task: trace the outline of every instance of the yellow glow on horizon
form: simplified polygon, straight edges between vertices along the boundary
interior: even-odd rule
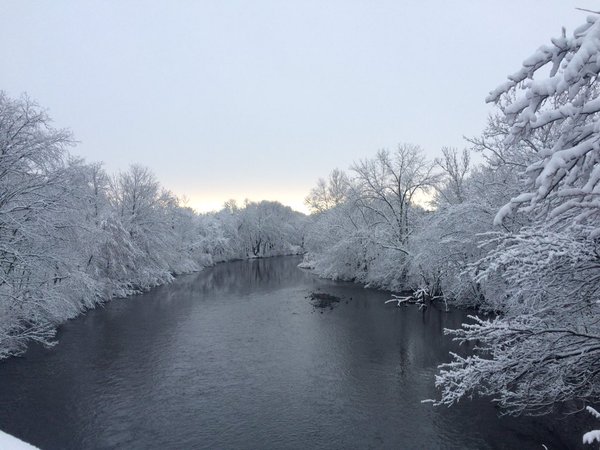
[[[304,203],[305,193],[296,192],[275,194],[271,193],[261,193],[254,192],[246,194],[230,195],[205,194],[185,195],[186,200],[185,205],[190,207],[200,213],[204,213],[218,211],[222,209],[225,202],[231,199],[235,200],[239,206],[243,206],[245,199],[257,202],[262,200],[277,201],[285,205],[290,207],[294,210],[307,214],[309,213],[308,209]]]
[[[310,211],[303,201],[307,194],[299,190],[285,193],[276,194],[264,192],[255,192],[244,194],[234,194],[232,193],[219,195],[214,193],[206,194],[198,193],[194,195],[188,195],[184,194],[180,197],[185,200],[184,205],[192,208],[199,213],[215,212],[222,209],[226,201],[233,199],[237,202],[238,206],[243,206],[245,199],[256,202],[264,200],[273,201],[277,201],[295,210],[308,215]],[[434,196],[433,192],[426,193],[422,192],[417,192],[413,200],[418,205],[427,210],[432,210],[431,202]]]

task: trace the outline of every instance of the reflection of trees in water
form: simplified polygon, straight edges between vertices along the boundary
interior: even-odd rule
[[[306,279],[311,276],[297,267],[302,258],[284,257],[271,258],[236,261],[217,265],[201,272],[195,277],[187,277],[175,283],[172,288],[178,291],[192,290],[196,293],[205,293],[211,296],[228,293],[246,294],[250,292],[266,291],[283,286],[291,286]]]
[[[461,403],[457,409],[437,408],[421,404],[422,399],[434,397],[433,376],[436,365],[458,347],[443,335],[443,329],[455,327],[465,320],[464,312],[385,305],[390,293],[366,289],[359,285],[319,279],[295,267],[300,258],[285,257],[221,264],[195,275],[182,276],[171,285],[159,287],[146,294],[114,301],[64,326],[69,330],[60,346],[41,355],[2,362],[0,396],[6,404],[0,410],[0,423],[9,431],[55,448],[65,448],[64,442],[111,442],[115,439],[124,446],[122,428],[131,427],[130,416],[169,425],[174,414],[191,410],[195,418],[185,416],[172,439],[182,436],[189,442],[201,442],[209,435],[197,423],[229,423],[233,414],[249,419],[240,423],[240,431],[254,447],[269,432],[290,436],[297,431],[297,414],[315,419],[317,433],[339,426],[339,446],[369,448],[368,438],[380,433],[384,438],[373,447],[485,448],[483,438],[510,448],[538,448],[530,442],[545,442],[551,448],[563,448],[548,424],[528,419],[498,421],[494,408],[486,399]],[[338,307],[323,314],[310,314],[309,300],[305,296],[312,293],[339,298]],[[51,416],[62,418],[59,426],[29,428],[30,416],[43,412],[39,422]],[[297,410],[282,414],[279,422],[264,412],[276,410],[282,398],[291,399]],[[289,296],[276,305],[268,305],[261,297],[278,298],[272,293]],[[249,293],[259,294],[229,306],[226,302]],[[243,391],[260,393],[247,395],[253,400],[240,407]],[[100,424],[91,438],[86,424]],[[194,411],[201,411],[207,417],[198,422]],[[141,445],[154,445],[141,439]]]

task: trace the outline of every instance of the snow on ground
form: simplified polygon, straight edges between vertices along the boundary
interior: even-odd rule
[[[6,433],[0,431],[0,449],[5,450],[36,450],[37,448],[14,437]]]

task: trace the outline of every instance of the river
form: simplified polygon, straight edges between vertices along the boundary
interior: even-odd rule
[[[33,345],[23,357],[0,361],[0,429],[45,449],[123,448],[127,449],[316,448],[451,448],[470,449],[498,448],[541,449],[544,442],[550,449],[564,447],[550,424],[540,419],[499,419],[496,408],[487,400],[466,401],[453,408],[435,407],[420,400],[437,397],[433,382],[437,364],[449,360],[448,352],[458,348],[443,335],[444,327],[457,327],[465,318],[465,312],[386,305],[389,294],[347,283],[324,280],[296,267],[300,260],[294,256],[220,264],[197,274],[179,277],[175,282],[142,295],[113,301],[61,326],[58,346],[48,349]],[[342,299],[326,306],[309,299],[311,293],[326,293]]]

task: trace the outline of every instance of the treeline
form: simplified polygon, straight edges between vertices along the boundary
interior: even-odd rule
[[[443,299],[456,305],[476,306],[481,314],[451,333],[458,341],[476,343],[476,354],[464,358],[454,354],[453,361],[442,366],[435,383],[441,390],[440,404],[450,405],[473,394],[491,395],[505,411],[516,413],[545,413],[560,405],[574,411],[600,399],[600,103],[598,80],[600,72],[600,23],[594,15],[570,37],[564,35],[536,51],[508,81],[490,94],[487,100],[497,106],[481,136],[470,139],[471,150],[482,154],[484,163],[473,167],[468,153],[446,148],[436,161],[427,161],[418,147],[405,144],[354,164],[347,173],[336,170],[313,189],[306,201],[316,215],[307,232],[305,265],[326,277],[351,280],[393,290],[414,289],[415,297],[398,299],[423,303]]]
[[[74,142],[69,131],[54,129],[47,114],[26,96],[13,100],[0,91],[0,358],[21,353],[31,340],[51,346],[57,324],[111,298],[131,295],[171,281],[175,275],[196,271],[214,263],[233,259],[301,253],[306,217],[276,202],[245,203],[240,208],[231,200],[220,213],[198,215],[170,192],[163,188],[148,169],[134,164],[128,171],[111,176],[97,163],[87,163],[67,152]]]

